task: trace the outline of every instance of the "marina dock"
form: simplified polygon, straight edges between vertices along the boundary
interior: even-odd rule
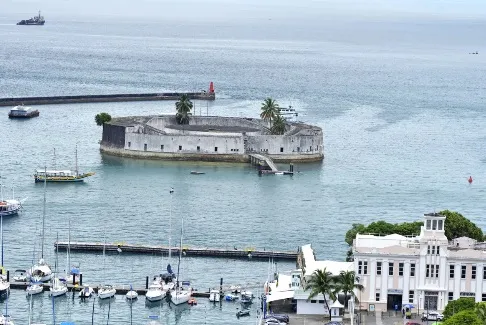
[[[215,100],[215,91],[210,92],[202,91],[200,92],[189,92],[181,93],[177,92],[165,93],[151,93],[129,94],[118,94],[96,95],[84,95],[62,96],[32,97],[24,97],[0,98],[0,106],[32,105],[62,104],[81,103],[121,102],[142,101],[178,100],[181,95],[185,94],[192,100]]]
[[[235,248],[231,249],[217,248],[198,248],[185,246],[182,250],[185,256],[212,257],[231,258],[254,259],[267,259],[272,258],[275,260],[297,260],[298,252],[289,252],[265,250],[259,250],[252,248],[247,248],[241,249]],[[109,243],[105,244],[101,243],[85,242],[69,242],[70,251],[95,252],[102,252],[105,245],[106,252],[110,252],[144,254],[168,254],[169,247],[165,246],[118,243]],[[55,242],[54,247],[62,251],[68,249],[68,242]],[[179,254],[179,246],[171,248],[172,254]]]
[[[277,167],[271,158],[265,155],[253,153],[249,155],[250,157],[250,161],[251,165],[255,165],[258,166],[258,170],[259,174],[274,174],[289,175],[293,175],[293,165],[290,165],[290,167],[289,171],[279,171]]]

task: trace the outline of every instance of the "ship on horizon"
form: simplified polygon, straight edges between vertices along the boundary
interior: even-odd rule
[[[18,25],[43,25],[45,24],[45,20],[43,16],[42,17],[40,12],[39,10],[38,16],[35,16],[27,20],[21,20],[21,21],[16,24]]]

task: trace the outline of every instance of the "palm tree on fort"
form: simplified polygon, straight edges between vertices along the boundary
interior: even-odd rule
[[[286,125],[286,120],[279,114],[277,114],[273,122],[273,124],[270,130],[271,130],[271,133],[275,135],[282,135],[285,133]]]
[[[330,272],[325,268],[321,270],[319,269],[314,271],[310,278],[305,285],[305,290],[310,290],[310,293],[308,299],[309,300],[315,297],[321,293],[324,297],[324,302],[329,312],[329,316],[331,319],[331,311],[328,305],[326,297],[327,295],[332,301],[336,300],[336,288],[337,284],[331,272]]]
[[[175,104],[177,113],[176,114],[176,119],[178,124],[188,124],[189,122],[189,118],[191,114],[191,111],[193,107],[193,103],[190,100],[188,95],[187,94],[183,94]]]
[[[260,117],[265,121],[269,121],[272,126],[272,122],[276,117],[279,113],[278,107],[279,109],[279,107],[275,100],[271,98],[266,98],[262,104]]]
[[[345,310],[348,303],[348,297],[356,298],[354,290],[363,291],[364,286],[356,282],[355,271],[341,271],[339,275],[335,277],[335,281],[336,285],[335,290],[335,294],[341,293],[344,294],[344,302]]]

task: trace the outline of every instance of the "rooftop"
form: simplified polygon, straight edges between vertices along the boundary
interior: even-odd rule
[[[350,271],[354,270],[354,262],[340,262],[327,260],[321,261],[316,261],[315,258],[314,252],[310,244],[304,245],[301,249],[305,265],[305,271],[308,276],[313,273],[317,270],[323,270],[324,268],[333,275],[338,275],[342,271]]]

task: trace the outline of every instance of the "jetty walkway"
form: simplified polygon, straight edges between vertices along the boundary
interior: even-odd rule
[[[0,98],[0,106],[32,105],[62,104],[81,103],[119,102],[140,101],[174,100],[178,100],[182,94],[186,94],[190,99],[205,100],[215,100],[215,91],[203,92],[187,92],[181,93],[177,92],[165,93],[151,93],[129,94],[88,95],[57,96],[35,97],[22,97]]]
[[[250,163],[253,165],[258,165],[259,167],[259,173],[262,174],[278,174],[293,175],[293,165],[290,165],[290,170],[288,171],[279,171],[277,167],[273,161],[269,156],[260,154],[252,153],[250,155],[249,153],[250,159]],[[266,169],[267,167],[271,169]]]
[[[231,249],[217,248],[197,248],[185,246],[182,249],[184,256],[217,257],[227,258],[262,259],[267,259],[272,258],[275,260],[297,260],[298,252],[289,252],[262,250],[258,250],[251,248],[239,249],[235,248]],[[109,243],[105,244],[101,243],[85,242],[55,242],[54,247],[60,250],[67,250],[69,244],[70,251],[97,252],[102,252],[104,247],[107,252],[122,252],[144,254],[168,254],[169,247],[165,246],[118,243]],[[173,247],[170,251],[174,254],[179,254],[179,247]]]

